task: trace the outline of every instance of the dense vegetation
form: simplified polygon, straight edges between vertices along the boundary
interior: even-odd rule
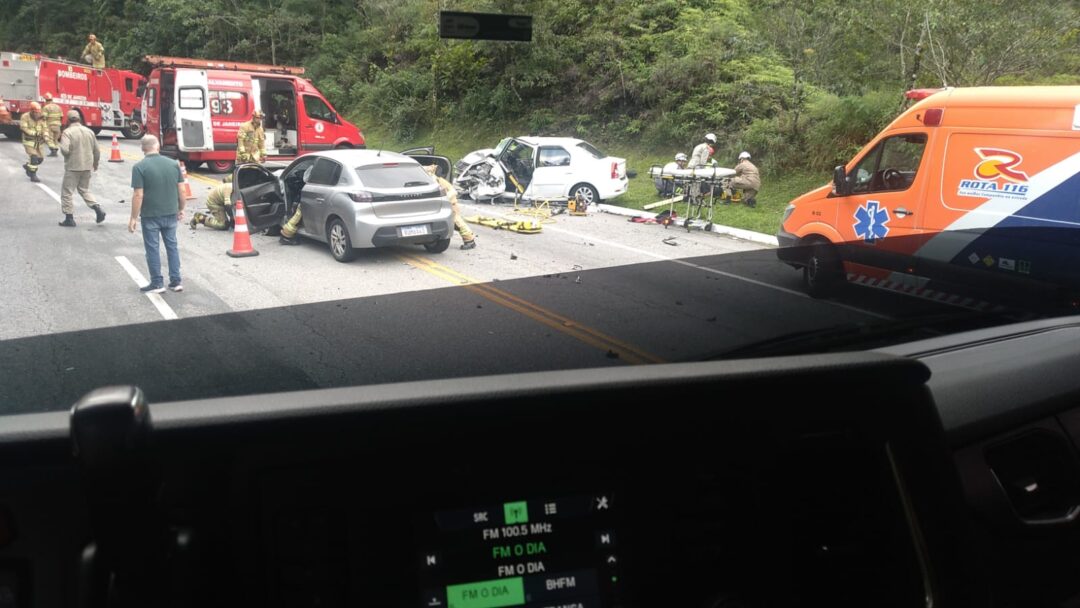
[[[76,6],[63,0],[0,0],[0,48],[76,57],[91,30],[105,43],[110,65],[137,66],[143,54],[162,54],[302,65],[338,108],[399,142],[447,125],[490,132],[499,126],[536,133],[583,134],[596,141],[666,154],[691,147],[706,130],[720,133],[727,154],[743,147],[753,150],[767,170],[824,169],[845,158],[902,108],[902,91],[917,86],[1080,82],[1080,5],[1074,0],[911,0],[813,0],[357,0],[353,2],[290,0],[91,0]],[[441,40],[436,27],[439,8],[534,14],[534,43],[481,43]]]

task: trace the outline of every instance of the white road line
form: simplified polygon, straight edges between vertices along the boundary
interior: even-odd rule
[[[37,186],[45,192],[58,203],[60,202],[60,195],[43,183],[36,183]]]
[[[178,315],[173,310],[164,300],[160,294],[150,293],[145,294],[166,320],[173,320],[178,319]],[[148,282],[134,265],[124,256],[116,256],[115,259],[120,264],[139,287],[145,286]]]
[[[757,286],[782,292],[794,296],[807,299],[813,299],[808,294],[730,273],[703,266],[689,262],[626,245],[597,238],[591,235],[586,235],[563,229],[545,225],[544,230],[563,234],[588,241],[651,257],[655,259],[666,261],[732,279],[752,284]],[[827,300],[817,300],[825,303],[848,310],[886,320],[892,320],[891,316],[844,304]],[[500,215],[489,210],[467,205],[471,208],[496,215]],[[504,219],[510,219],[503,215]]]

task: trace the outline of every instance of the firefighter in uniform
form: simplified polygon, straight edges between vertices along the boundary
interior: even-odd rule
[[[251,120],[242,124],[239,128],[237,139],[237,148],[236,163],[250,163],[257,162],[261,163],[265,161],[265,136],[262,121],[264,115],[261,110],[254,110]]]
[[[207,212],[196,212],[190,222],[190,227],[194,230],[199,223],[213,230],[227,230],[232,222],[232,175],[225,177],[223,183],[212,189],[206,200]]]
[[[23,114],[20,120],[20,126],[22,133],[22,143],[30,160],[22,166],[31,182],[41,182],[37,175],[38,168],[44,159],[44,149],[49,136],[47,124],[40,105],[33,101],[30,105],[30,112]]]
[[[692,168],[704,167],[709,165],[710,158],[714,152],[714,147],[717,143],[717,139],[716,135],[712,133],[705,134],[704,140],[693,149],[689,165]]]
[[[458,198],[456,190],[451,183],[442,177],[437,175],[435,165],[429,165],[424,168],[429,174],[433,176],[445,195],[448,197],[451,204],[455,228],[460,234],[463,240],[460,249],[465,250],[476,248],[475,235],[471,230],[466,222],[461,218],[458,205]]]
[[[88,35],[88,41],[82,52],[82,57],[85,63],[91,63],[94,68],[106,68],[104,46],[98,41],[93,33]]]
[[[49,157],[54,157],[58,155],[63,112],[62,108],[54,102],[51,93],[46,92],[44,95],[45,104],[42,109],[49,132],[50,138],[47,143],[50,149]]]
[[[758,168],[750,161],[751,157],[750,152],[744,151],[738,155],[738,162],[734,168],[736,173],[730,182],[730,190],[742,190],[745,203],[748,207],[756,207],[756,195],[761,186],[760,174]]]

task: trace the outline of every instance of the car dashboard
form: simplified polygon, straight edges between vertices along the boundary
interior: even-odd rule
[[[1080,439],[1079,381],[1075,377],[1080,328],[1063,321],[972,332],[870,352],[525,374],[150,404],[132,387],[102,388],[77,403],[71,412],[7,417],[0,432],[0,606],[250,605],[273,606],[390,606],[439,608],[680,606],[709,608],[749,606],[1066,606],[1080,595],[1077,519],[1080,508],[1076,446]]]

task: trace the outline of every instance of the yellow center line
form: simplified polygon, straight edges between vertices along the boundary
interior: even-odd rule
[[[412,266],[457,285],[461,285],[488,300],[520,313],[530,318],[601,350],[616,352],[622,361],[633,364],[654,363],[664,363],[662,359],[559,314],[488,284],[479,281],[433,261],[401,253],[398,257]]]

